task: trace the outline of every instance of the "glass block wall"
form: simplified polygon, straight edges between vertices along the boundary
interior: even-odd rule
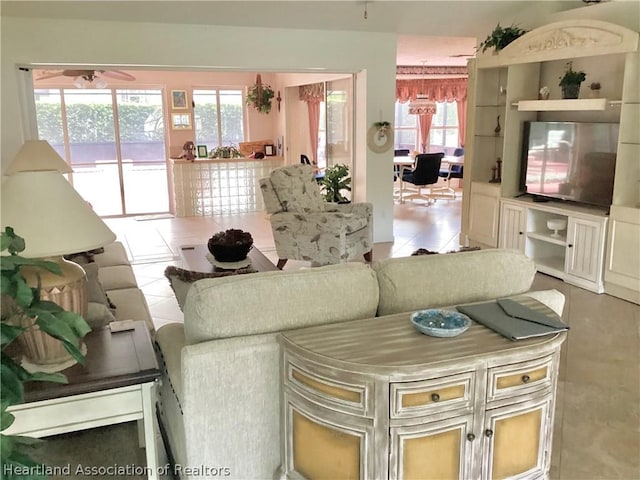
[[[268,157],[259,160],[241,159],[209,160],[197,160],[193,162],[178,160],[172,160],[173,181],[176,211],[176,217],[222,215],[253,212],[264,210],[264,204],[259,185],[259,179],[268,176],[271,170],[282,165],[283,161],[282,157]]]

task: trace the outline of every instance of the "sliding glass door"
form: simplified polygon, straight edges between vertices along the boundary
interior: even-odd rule
[[[353,113],[354,109],[353,86],[353,76],[347,78],[326,82],[326,162],[327,166],[342,164],[348,165],[353,176]]]
[[[39,137],[46,140],[71,164],[73,171],[69,178],[76,189],[101,217],[169,212],[169,203],[162,98],[162,90],[88,89],[36,89],[34,93]]]

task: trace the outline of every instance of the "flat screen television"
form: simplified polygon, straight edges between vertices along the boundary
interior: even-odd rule
[[[615,123],[561,122],[537,122],[524,122],[520,186],[522,193],[531,194],[543,200],[552,198],[605,207],[609,207],[612,202],[619,124]]]

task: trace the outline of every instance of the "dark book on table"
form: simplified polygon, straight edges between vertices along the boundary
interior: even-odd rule
[[[457,310],[479,323],[512,340],[516,340],[546,335],[568,330],[568,326],[561,321],[559,316],[548,307],[540,302],[530,297],[521,297],[517,299],[500,299],[493,301],[470,305],[457,306]]]

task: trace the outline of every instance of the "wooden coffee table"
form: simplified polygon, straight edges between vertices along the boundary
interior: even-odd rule
[[[139,422],[140,442],[146,449],[148,479],[158,479],[158,457],[156,445],[156,432],[154,419],[156,402],[155,385],[160,373],[149,332],[144,321],[136,321],[134,330],[112,333],[108,327],[95,330],[87,334],[84,339],[87,349],[84,365],[77,364],[62,371],[68,380],[68,385],[48,382],[29,382],[25,384],[25,403],[8,408],[15,417],[15,422],[3,433],[36,437],[43,437],[136,420]]]
[[[185,245],[180,247],[180,252],[183,262],[183,269],[205,273],[209,273],[220,270],[213,266],[211,262],[207,259],[208,249],[204,243],[197,245]],[[249,252],[248,257],[251,261],[251,265],[257,272],[271,271],[275,271],[279,269],[261,252],[254,246]]]

